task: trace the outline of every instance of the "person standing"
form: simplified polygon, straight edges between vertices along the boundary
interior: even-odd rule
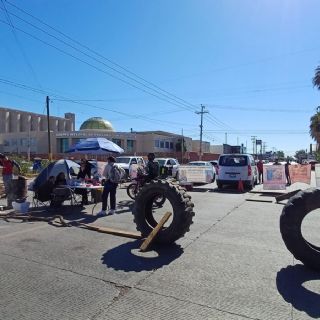
[[[120,168],[115,165],[116,161],[114,157],[110,156],[107,160],[108,160],[108,164],[106,166],[104,170],[103,175],[105,178],[105,182],[103,191],[102,196],[102,210],[96,215],[99,216],[106,216],[107,214],[106,210],[107,210],[108,199],[109,193],[110,195],[110,210],[108,211],[108,215],[111,215],[115,213],[116,205],[116,191],[119,181],[120,183],[121,177]]]
[[[12,208],[12,200],[10,194],[10,184],[13,177],[13,171],[15,166],[17,168],[20,173],[21,170],[20,165],[14,160],[10,160],[6,155],[2,154],[0,154],[0,165],[3,167],[2,172],[3,181],[5,189],[5,191],[7,199],[7,207],[8,209]]]
[[[289,171],[289,168],[290,162],[288,158],[287,161],[285,165],[285,173],[287,182],[287,186],[290,186],[291,184],[291,179]]]
[[[258,174],[258,176],[259,184],[263,184],[263,163],[261,159],[260,159],[257,164]]]
[[[146,166],[146,171],[147,175],[146,178],[146,182],[149,182],[159,176],[159,164],[153,160],[155,159],[155,153],[149,153],[148,156],[148,162]]]

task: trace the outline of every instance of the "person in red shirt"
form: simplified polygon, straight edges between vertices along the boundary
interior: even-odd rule
[[[0,165],[3,167],[2,172],[3,181],[5,189],[5,191],[7,199],[7,207],[8,209],[12,208],[12,200],[8,196],[10,188],[10,183],[13,177],[13,171],[14,167],[17,167],[20,173],[20,167],[18,163],[14,160],[10,160],[6,155],[2,154],[0,154]]]
[[[258,177],[259,183],[260,184],[262,183],[263,185],[263,163],[261,159],[260,159],[257,164],[258,173]]]

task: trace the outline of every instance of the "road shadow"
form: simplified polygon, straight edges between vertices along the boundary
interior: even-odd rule
[[[129,211],[131,214],[134,204],[134,200],[122,200],[124,201],[120,201],[117,203],[117,207],[116,214],[128,213]]]
[[[135,241],[126,243],[112,249],[108,251],[103,255],[101,259],[103,264],[105,264],[108,268],[112,268],[116,270],[122,270],[126,272],[134,271],[136,272],[147,271],[151,271],[162,267],[169,264],[176,259],[182,255],[183,251],[181,246],[176,244],[168,245],[152,245],[152,251],[144,253],[139,253],[139,248],[141,244],[140,239]]]
[[[307,268],[303,265],[299,264],[294,266],[289,266],[280,270],[277,274],[276,281],[278,292],[283,296],[284,300],[291,304],[294,308],[300,311],[306,312],[310,317],[315,318],[320,318],[320,294],[311,291],[304,287],[303,284],[308,281],[316,280],[320,280],[320,273]]]

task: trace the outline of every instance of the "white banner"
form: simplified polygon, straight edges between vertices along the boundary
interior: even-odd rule
[[[266,190],[285,190],[286,188],[286,184],[285,167],[282,165],[264,165],[263,168],[263,189]]]
[[[211,170],[206,167],[202,166],[195,166],[189,165],[191,166],[180,166],[179,168],[179,172],[178,176],[179,178],[179,182],[183,183],[187,182],[188,183],[211,183],[213,178],[213,174]]]

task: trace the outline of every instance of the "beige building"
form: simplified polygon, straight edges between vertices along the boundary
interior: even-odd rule
[[[75,131],[75,114],[71,113],[66,113],[64,118],[58,117],[50,116],[50,129],[51,151],[54,157],[60,157],[73,145],[82,139],[93,137],[104,137],[114,142],[124,149],[126,154],[139,154],[144,155],[150,152],[155,152],[158,156],[165,155],[175,156],[176,152],[181,150],[181,136],[176,134],[162,131],[126,132],[115,132],[110,122],[98,117],[94,117],[87,120],[82,124],[79,130]],[[0,108],[0,152],[29,155],[45,157],[48,153],[48,127],[47,116],[19,110],[15,110],[7,108]],[[187,137],[183,137],[184,151],[192,151],[192,139]]]
[[[192,151],[195,152],[200,152],[200,140],[192,140]],[[209,153],[210,151],[210,142],[204,141],[202,141],[202,153]]]

